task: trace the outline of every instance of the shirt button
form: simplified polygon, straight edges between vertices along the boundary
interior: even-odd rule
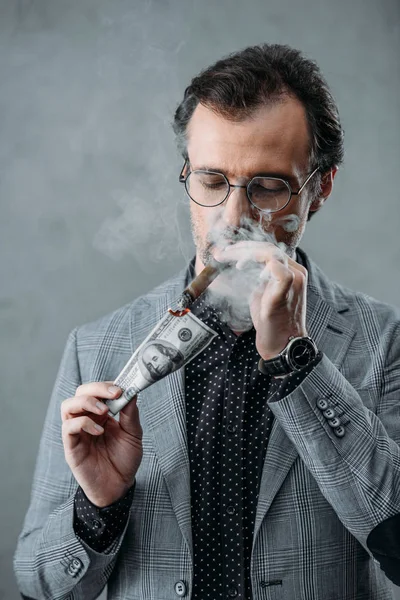
[[[183,580],[176,582],[175,587],[175,589],[174,587],[176,593],[179,597],[183,597],[186,593],[186,585]]]
[[[237,596],[238,595],[238,591],[236,587],[232,587],[228,588],[228,596],[232,598]]]
[[[103,525],[102,524],[99,520],[95,519],[94,518],[91,522],[90,520],[90,526],[91,524],[92,528],[96,530],[101,529]]]
[[[228,433],[232,434],[236,433],[237,429],[237,426],[231,423],[229,423],[226,428]]]
[[[236,510],[234,506],[231,505],[226,508],[226,513],[230,515],[231,515],[235,514]]]

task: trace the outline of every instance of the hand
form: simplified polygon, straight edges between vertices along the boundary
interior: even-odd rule
[[[241,269],[250,261],[266,264],[260,276],[260,284],[250,298],[250,313],[256,332],[256,348],[261,357],[266,360],[276,357],[286,346],[291,336],[299,337],[307,336],[306,323],[306,310],[307,270],[295,261],[290,258],[274,244],[265,242],[241,241],[228,246],[223,250],[215,251],[215,259],[220,262],[236,262],[236,268]]]
[[[114,391],[110,393],[109,389],[113,382],[93,382],[78,386],[75,397],[64,400],[61,405],[62,427],[62,436],[66,461],[79,485],[92,503],[100,507],[108,506],[123,496],[132,485],[142,458],[142,430],[135,396],[120,412],[119,422],[108,415],[108,407],[100,399],[117,399],[123,391],[114,386]]]

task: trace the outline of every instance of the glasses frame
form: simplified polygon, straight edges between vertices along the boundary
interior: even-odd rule
[[[185,175],[183,174],[185,169],[189,164],[189,161],[186,159],[179,176],[179,182],[184,184],[186,193],[192,201],[201,206],[208,208],[216,207],[224,203],[230,195],[233,188],[246,189],[246,195],[248,200],[252,206],[261,212],[275,213],[280,211],[287,207],[294,195],[299,196],[307,184],[319,169],[319,167],[317,167],[308,175],[306,179],[297,191],[293,191],[289,182],[283,178],[275,177],[262,177],[278,181],[282,181],[288,189],[289,193],[289,197],[284,206],[276,210],[262,209],[252,202],[249,193],[249,187],[254,180],[262,176],[256,176],[250,179],[246,185],[235,185],[230,183],[226,175],[217,171],[201,170],[202,169],[191,171],[191,170]],[[220,175],[224,178],[228,186],[228,191],[224,199],[216,204],[210,205],[205,205],[200,203],[190,196],[186,183],[190,174],[195,172],[202,173],[208,173]]]

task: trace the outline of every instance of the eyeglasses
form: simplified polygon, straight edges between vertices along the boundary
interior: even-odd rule
[[[289,203],[293,195],[300,195],[307,184],[319,169],[319,166],[310,174],[301,186],[298,191],[293,191],[289,182],[281,178],[258,176],[254,177],[245,185],[232,185],[223,173],[205,170],[198,170],[190,171],[185,177],[184,172],[189,163],[186,159],[178,180],[185,185],[185,189],[190,199],[199,205],[206,207],[214,207],[223,203],[229,196],[232,188],[246,189],[247,198],[252,205],[260,211],[277,212],[285,208]]]

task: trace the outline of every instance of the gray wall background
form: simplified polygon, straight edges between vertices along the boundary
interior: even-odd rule
[[[101,316],[145,292],[178,270],[192,254],[187,209],[177,178],[181,164],[170,127],[173,112],[191,76],[223,54],[262,41],[289,43],[318,60],[337,98],[346,134],[347,162],[337,177],[334,193],[322,212],[310,223],[302,245],[331,278],[387,302],[400,306],[399,181],[399,4],[397,0],[303,0],[240,1],[128,0],[0,0],[0,250],[1,448],[1,554],[0,599],[13,600],[19,597],[12,572],[12,557],[28,501],[36,453],[46,408],[67,334],[74,326]]]

